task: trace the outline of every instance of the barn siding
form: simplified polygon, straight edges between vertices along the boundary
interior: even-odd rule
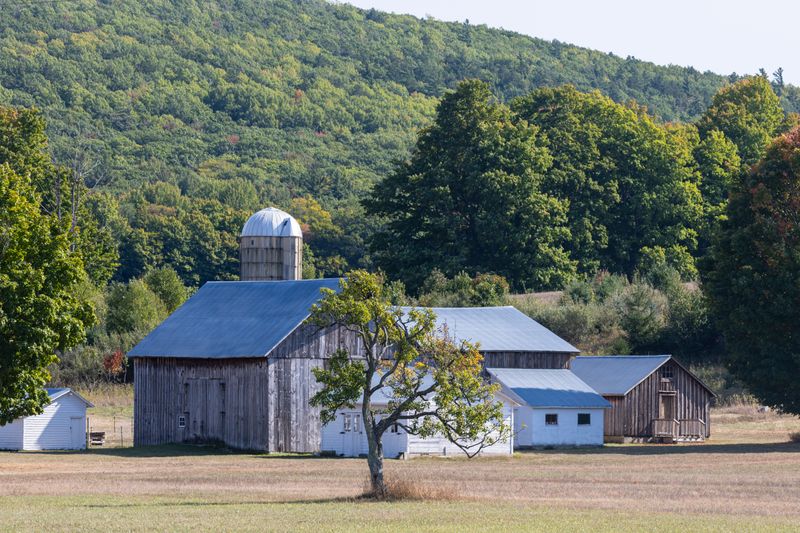
[[[617,396],[606,396],[607,400],[612,403],[612,408],[606,412],[605,436],[621,436],[639,438],[649,438],[653,435],[652,420],[659,418],[659,391],[661,379],[661,368],[659,368],[623,397]],[[664,364],[673,367],[673,385],[676,392],[676,419],[702,420],[706,425],[706,438],[710,437],[710,404],[713,396],[698,380],[673,360]]]
[[[485,368],[512,368],[535,369],[568,369],[570,361],[576,354],[565,352],[482,352],[484,359],[483,363]]]
[[[319,452],[321,427],[318,408],[309,407],[309,401],[319,388],[311,368],[321,367],[326,359],[338,349],[346,349],[357,356],[364,356],[357,337],[343,328],[334,327],[321,329],[305,324],[294,331],[265,358],[195,359],[134,357],[134,442],[137,446],[187,442],[218,442],[234,448],[272,451]],[[179,416],[186,416],[186,428],[178,428]]]
[[[136,357],[134,361],[134,446],[174,443],[218,442],[234,448],[242,449],[265,450],[267,441],[266,402],[268,384],[265,359],[234,359],[216,360]],[[186,420],[186,427],[180,429],[178,421],[182,415]]]

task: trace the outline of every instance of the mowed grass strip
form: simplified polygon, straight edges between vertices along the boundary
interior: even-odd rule
[[[624,531],[644,530],[656,532],[687,531],[699,532],[736,531],[796,531],[799,523],[791,517],[735,516],[713,514],[644,512],[632,509],[627,511],[566,509],[506,502],[443,501],[382,503],[369,501],[265,502],[241,500],[236,501],[137,497],[126,498],[81,496],[71,497],[18,497],[0,497],[3,510],[0,526],[1,531],[147,531],[151,530],[192,531],[383,531],[391,530],[446,531]]]

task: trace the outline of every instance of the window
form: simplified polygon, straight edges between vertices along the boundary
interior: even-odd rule
[[[545,424],[548,425],[558,425],[558,414],[545,414]]]
[[[673,368],[674,367],[667,365],[661,368],[661,377],[665,379],[672,379],[674,376]]]
[[[578,413],[578,416],[577,421],[578,425],[591,425],[591,414],[589,413]]]
[[[394,423],[391,427],[391,433],[396,434],[400,432],[399,427],[400,426],[396,423]]]
[[[359,429],[360,423],[360,415],[353,415],[353,431],[356,432],[360,432],[360,427]]]
[[[179,416],[178,419],[178,427],[181,428],[185,428],[186,424],[186,417],[184,416]]]

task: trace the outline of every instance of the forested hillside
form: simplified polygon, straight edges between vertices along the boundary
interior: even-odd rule
[[[16,2],[4,5],[0,38],[0,105],[39,107],[47,120],[50,151],[56,162],[72,167],[91,186],[115,193],[115,199],[96,200],[96,210],[105,212],[121,246],[122,258],[117,280],[142,275],[149,267],[169,262],[188,284],[236,273],[234,234],[244,215],[259,206],[278,205],[304,217],[319,272],[330,274],[369,262],[364,242],[370,231],[358,203],[379,179],[391,173],[394,161],[407,158],[418,130],[431,122],[438,98],[461,79],[479,78],[489,82],[492,92],[505,102],[539,87],[571,83],[581,90],[596,88],[619,103],[634,99],[659,120],[690,120],[700,115],[729,78],[682,67],[664,67],[485,27],[392,15],[319,1],[192,1],[81,0],[60,2]],[[800,108],[797,88],[774,85],[787,111]],[[126,220],[111,220],[119,210]]]

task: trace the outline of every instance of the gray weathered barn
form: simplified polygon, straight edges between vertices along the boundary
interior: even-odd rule
[[[273,451],[313,452],[319,448],[319,411],[307,405],[317,386],[310,369],[323,365],[326,358],[339,347],[358,355],[360,348],[353,335],[340,328],[319,329],[305,324],[311,305],[319,299],[321,287],[338,289],[339,279],[253,282],[209,282],[128,353],[134,364],[134,444],[139,445],[188,442],[218,442],[234,448]]]
[[[705,384],[669,355],[652,356],[577,356],[571,363],[572,372],[607,399],[613,406],[605,413],[605,434],[607,440],[660,440],[671,442],[686,440],[702,440],[710,436],[710,407],[714,394]]]

